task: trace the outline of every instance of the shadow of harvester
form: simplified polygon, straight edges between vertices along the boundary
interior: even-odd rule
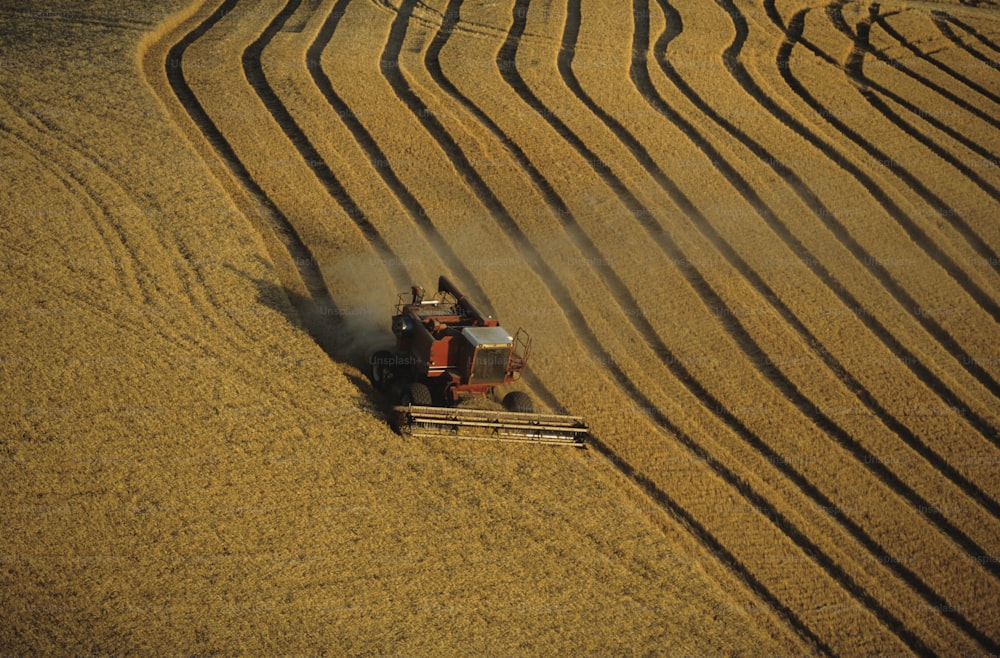
[[[370,367],[368,356],[372,349],[365,345],[375,339],[368,335],[366,340],[359,340],[356,327],[352,327],[348,321],[351,316],[338,307],[324,288],[319,300],[278,283],[252,275],[226,263],[226,267],[251,283],[257,288],[257,303],[280,313],[292,324],[308,334],[332,361],[355,368],[359,372],[348,370],[344,375],[375,408],[387,411],[389,404],[384,395],[373,387],[367,375]]]

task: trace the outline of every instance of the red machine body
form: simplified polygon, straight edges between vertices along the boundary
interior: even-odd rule
[[[536,412],[531,398],[525,391],[513,390],[498,400],[495,388],[517,381],[526,364],[531,348],[530,338],[522,329],[511,335],[492,317],[483,315],[446,277],[440,276],[437,296],[426,300],[423,288],[414,285],[408,293],[401,293],[392,322],[392,331],[396,338],[396,350],[380,350],[372,355],[370,377],[375,388],[387,396],[392,406],[389,417],[392,427],[400,433],[410,436],[529,442],[584,447],[589,430],[582,417]],[[492,398],[498,405],[459,405],[461,399],[475,397]]]
[[[468,395],[492,395],[495,388],[515,381],[525,366],[530,352],[530,337],[520,328],[513,336],[495,319],[484,315],[444,276],[440,276],[437,296],[426,300],[422,287],[414,286],[409,293],[402,293],[392,320],[392,328],[397,344],[397,377],[401,376],[412,382],[423,382],[440,404],[449,405]]]

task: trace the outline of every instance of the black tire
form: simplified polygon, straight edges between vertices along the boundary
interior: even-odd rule
[[[512,391],[504,397],[502,403],[503,407],[509,411],[523,413],[534,413],[532,398],[528,394],[520,391]]]
[[[400,404],[404,406],[410,405],[421,406],[430,406],[433,404],[430,390],[425,384],[418,382],[411,382],[401,396]]]
[[[392,352],[385,350],[379,350],[372,354],[369,361],[369,377],[375,389],[383,392],[387,390],[389,383],[393,377],[393,372],[392,365],[395,360]]]

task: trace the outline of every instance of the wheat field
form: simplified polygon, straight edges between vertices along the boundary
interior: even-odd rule
[[[0,1],[0,654],[61,654],[916,655],[997,655],[1000,648],[1000,5],[992,0],[258,0],[170,0],[156,5],[52,0],[31,8]],[[530,374],[520,384],[543,408],[585,416],[592,430],[588,450],[399,437],[386,426],[385,403],[363,374],[368,352],[387,343],[395,295],[415,284],[431,287],[445,273],[482,308],[534,337]]]

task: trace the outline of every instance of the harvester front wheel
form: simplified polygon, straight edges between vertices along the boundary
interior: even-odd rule
[[[392,377],[392,372],[393,354],[387,350],[382,350],[374,352],[370,359],[370,378],[375,389],[379,391],[383,391],[387,390],[388,384]]]
[[[509,411],[524,413],[533,413],[533,403],[531,397],[526,393],[519,391],[512,391],[504,397],[502,403],[503,407]]]
[[[432,398],[430,390],[425,384],[418,382],[412,382],[403,393],[401,400],[401,405],[406,406],[410,405],[423,406],[432,406]]]

